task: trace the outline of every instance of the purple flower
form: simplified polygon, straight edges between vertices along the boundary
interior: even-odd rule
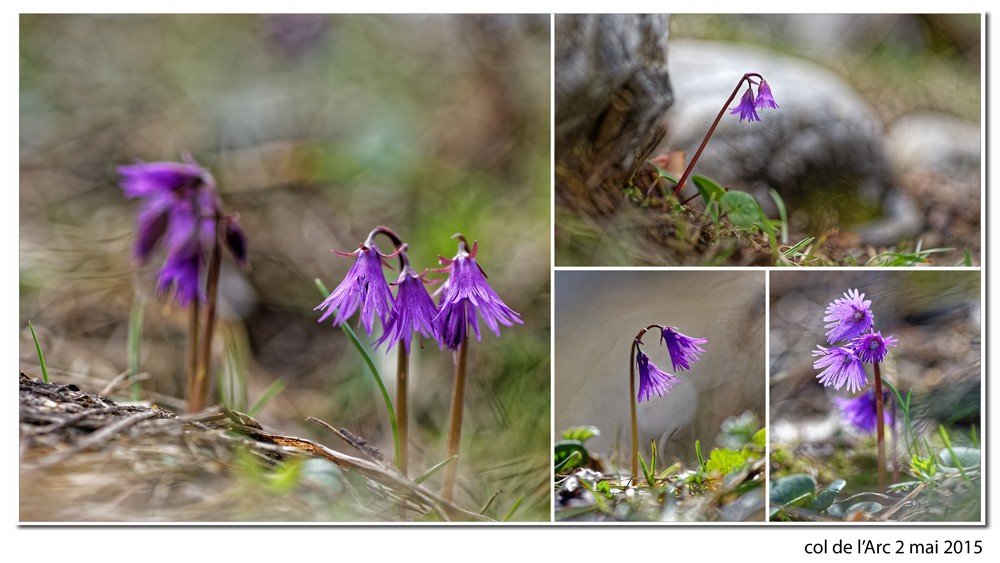
[[[165,238],[166,258],[159,274],[158,290],[161,295],[168,294],[172,288],[178,302],[184,307],[196,297],[205,297],[200,290],[201,270],[211,249],[216,242],[215,221],[222,213],[221,201],[217,194],[215,181],[211,174],[188,157],[184,163],[168,162],[139,163],[117,167],[125,197],[144,199],[137,218],[137,234],[134,253],[140,263],[147,262],[158,243]],[[246,262],[246,238],[233,216],[223,218],[226,244],[241,264]]]
[[[873,315],[870,309],[871,300],[864,300],[865,294],[859,293],[856,288],[844,293],[844,299],[837,299],[826,308],[826,316],[823,320],[830,323],[824,327],[830,329],[826,334],[829,343],[853,339],[871,328],[873,324]]]
[[[813,351],[813,356],[821,357],[814,362],[814,369],[826,368],[817,376],[821,384],[838,390],[846,384],[849,391],[854,392],[867,385],[867,379],[863,365],[851,349],[839,347],[825,348],[817,345],[818,350]]]
[[[674,370],[689,370],[691,363],[700,360],[699,355],[705,351],[697,345],[706,343],[707,339],[689,337],[674,330],[674,327],[669,327],[665,326],[661,328],[661,342],[665,343],[669,353],[672,365]]]
[[[411,268],[407,267],[401,273],[396,282],[398,290],[382,336],[375,343],[376,348],[384,342],[388,341],[387,351],[402,340],[408,355],[410,350],[410,342],[414,333],[419,333],[425,338],[434,338],[442,346],[439,339],[439,328],[435,320],[439,311],[425,288],[424,274],[419,274]]]
[[[508,307],[499,297],[489,285],[485,274],[475,259],[478,249],[477,241],[474,241],[471,253],[467,249],[465,240],[461,237],[457,254],[452,260],[439,255],[440,262],[446,266],[443,271],[450,271],[450,276],[442,288],[439,312],[434,320],[440,324],[440,341],[450,349],[456,349],[467,337],[470,325],[477,339],[481,340],[477,315],[477,311],[487,326],[495,335],[499,336],[499,325],[511,326],[515,323],[523,323],[519,314]]]
[[[748,88],[737,107],[730,110],[730,114],[739,114],[741,123],[745,118],[749,121],[761,121],[754,107],[754,97],[751,89]]]
[[[757,110],[761,110],[767,108],[778,109],[778,106],[773,98],[770,87],[766,81],[762,78],[758,88],[758,95],[754,105]]]
[[[363,325],[369,337],[372,333],[374,317],[377,314],[384,328],[393,302],[391,291],[382,271],[382,257],[384,256],[370,237],[366,242],[359,245],[359,249],[351,253],[335,252],[342,256],[356,256],[356,260],[349,270],[345,278],[334,290],[315,310],[327,310],[317,322],[321,322],[336,312],[333,325],[338,326],[343,323],[361,307],[359,323]]]
[[[636,361],[639,374],[639,389],[637,399],[640,403],[645,400],[650,400],[652,393],[660,397],[669,392],[673,384],[681,381],[672,375],[661,370],[656,366],[650,362],[648,356],[644,354],[641,350],[637,350]]]
[[[844,421],[852,425],[863,432],[870,434],[875,432],[877,424],[877,415],[874,389],[854,398],[834,397],[834,402],[841,412]],[[883,417],[885,424],[892,426],[893,419],[889,409],[883,409]],[[888,394],[883,392],[883,404],[885,404]]]
[[[887,336],[883,338],[879,332],[873,331],[869,333],[858,337],[852,342],[852,346],[856,354],[862,362],[873,364],[880,363],[884,360],[888,347],[894,347],[898,340],[892,336]]]

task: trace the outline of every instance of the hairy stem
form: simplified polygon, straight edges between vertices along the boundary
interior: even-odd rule
[[[465,378],[468,338],[462,340],[455,355],[455,372],[450,413],[450,421],[448,439],[448,450],[447,457],[459,455],[464,398]],[[442,498],[448,502],[452,501],[459,460],[454,461],[445,468],[442,489]]]

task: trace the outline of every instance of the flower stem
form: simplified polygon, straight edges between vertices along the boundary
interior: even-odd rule
[[[884,407],[882,399],[882,381],[879,363],[874,363],[874,372],[876,403],[877,437],[878,486],[879,492],[885,492],[885,468],[884,417]]]
[[[463,410],[468,338],[462,340],[455,354],[455,372],[450,413],[450,421],[448,439],[448,450],[447,457],[459,455]],[[445,467],[442,489],[442,498],[448,502],[452,501],[459,459]]]
[[[691,173],[707,144],[725,113],[739,91],[744,81],[748,81],[752,77],[761,77],[756,73],[746,73],[741,78],[730,96],[722,107],[692,159],[689,163],[674,189],[673,194],[676,198]],[[649,192],[647,192],[647,197],[649,196]]]
[[[197,369],[198,348],[200,319],[200,300],[196,297],[191,303],[185,356],[186,374],[186,388],[185,397],[188,403],[188,411],[193,412],[191,405],[192,398],[195,392],[195,384]]]
[[[406,477],[408,466],[408,374],[409,357],[404,346],[397,343],[397,375],[396,398],[396,413],[399,438],[399,447],[397,453],[396,464],[402,474]]]
[[[217,311],[217,298],[220,272],[221,268],[221,218],[217,215],[215,219],[215,236],[210,258],[207,279],[207,302],[204,326],[204,332],[198,353],[196,375],[192,392],[188,399],[188,412],[196,412],[202,410],[206,405],[210,380],[209,376],[211,360],[211,348]]]
[[[654,328],[663,328],[659,325],[653,324],[644,328],[637,333],[632,343],[630,350],[629,373],[630,414],[632,449],[632,462],[631,479],[634,483],[638,478],[639,463],[637,417],[637,397],[635,387],[635,370],[636,360],[635,356],[639,345],[642,344],[642,338],[646,332]]]
[[[629,396],[632,451],[631,478],[634,483],[637,479],[638,475],[638,444],[636,392],[635,387],[635,355],[639,342],[639,336],[637,336],[630,349],[629,372]]]

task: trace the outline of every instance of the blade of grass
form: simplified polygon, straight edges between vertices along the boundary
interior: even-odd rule
[[[342,323],[340,326],[343,331],[348,337],[362,356],[374,378],[381,392],[387,411],[393,436],[395,459],[399,459],[401,454],[398,428],[394,409],[388,392],[368,351],[350,326],[346,323]],[[327,288],[319,278],[315,278],[314,282],[324,297],[330,296]]]
[[[788,221],[787,212],[783,200],[778,192],[772,188],[769,189],[769,193],[776,205],[778,209],[781,222],[781,240],[782,244],[788,244]]]
[[[705,469],[705,461],[701,451],[700,440],[695,440],[695,449],[696,453],[701,469]]]
[[[503,517],[502,521],[506,522],[510,520],[526,498],[525,495],[521,495],[513,504],[508,510]]]
[[[498,490],[494,492],[494,493],[482,507],[477,514],[484,515],[493,503],[503,491],[502,490]]]
[[[285,389],[287,385],[283,380],[279,379],[272,382],[265,390],[262,394],[249,408],[247,412],[248,416],[254,416],[262,410],[271,399]]]
[[[47,369],[42,351],[31,321],[29,319],[28,324],[29,328],[32,335],[43,377],[44,383],[49,383],[49,379]]]
[[[797,243],[782,253],[785,257],[789,257],[796,253],[809,244],[816,238],[814,237],[808,237]]]
[[[135,401],[141,400],[141,387],[138,379],[139,369],[141,335],[145,303],[145,298],[142,293],[136,292],[133,301],[128,328],[127,351],[128,375],[129,375],[131,399]]]
[[[939,425],[938,430],[946,448],[950,454],[962,477],[967,481],[971,480],[964,469],[963,465],[953,450],[950,439],[943,425]]]
[[[433,466],[417,477],[413,479],[414,484],[421,484],[440,470],[457,459],[458,455],[453,455]]]

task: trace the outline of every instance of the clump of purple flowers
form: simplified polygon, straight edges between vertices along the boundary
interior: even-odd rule
[[[735,115],[739,115],[740,121],[746,120],[751,121],[762,121],[756,111],[766,109],[778,109],[778,106],[773,97],[769,84],[759,75],[753,73],[749,73],[743,77],[747,84],[747,89],[744,93],[739,104],[730,110],[730,114]],[[752,87],[754,84],[758,84],[758,91],[755,99]],[[752,77],[759,77],[759,83],[755,82]]]
[[[863,364],[880,364],[884,359],[888,348],[896,346],[897,340],[894,336],[883,337],[880,332],[874,332],[874,318],[871,308],[871,301],[864,299],[865,295],[855,288],[844,293],[844,298],[838,298],[826,308],[827,341],[832,344],[840,344],[829,348],[818,345],[813,354],[819,358],[814,363],[814,368],[823,370],[816,376],[823,385],[839,390],[846,385],[849,392],[855,392],[867,386],[868,381]]]
[[[187,156],[184,163],[170,162],[137,163],[118,167],[123,191],[127,198],[143,199],[137,219],[137,236],[134,248],[134,255],[140,263],[146,263],[159,242],[165,240],[166,257],[159,273],[158,290],[162,296],[172,290],[178,303],[184,307],[196,298],[205,300],[205,293],[201,286],[201,274],[212,248],[221,242],[241,265],[247,262],[247,245],[246,238],[235,217],[224,214],[213,176]],[[216,234],[216,221],[220,221],[221,233]]]
[[[641,337],[650,329],[656,328],[660,330],[660,341],[667,349],[673,369],[677,371],[690,370],[693,363],[700,360],[700,355],[705,351],[697,345],[706,343],[707,339],[690,337],[679,332],[672,326],[651,325],[639,333],[635,339],[636,365],[639,372],[639,390],[637,396],[638,403],[650,399],[652,395],[661,396],[668,393],[674,383],[681,382],[675,376],[660,369],[650,361],[648,357],[641,349],[642,342]]]

